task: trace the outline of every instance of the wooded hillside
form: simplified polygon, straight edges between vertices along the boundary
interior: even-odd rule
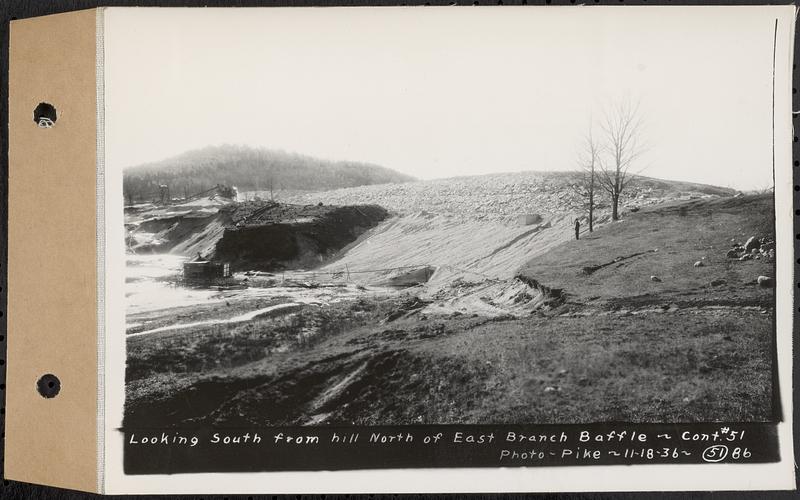
[[[159,197],[159,185],[168,185],[171,197],[187,197],[221,184],[236,186],[240,191],[299,190],[325,190],[366,185],[412,181],[412,177],[378,165],[345,161],[329,161],[289,152],[230,145],[223,145],[194,150],[157,162],[131,167],[124,171],[124,185],[125,201],[129,204],[142,201],[151,201]]]

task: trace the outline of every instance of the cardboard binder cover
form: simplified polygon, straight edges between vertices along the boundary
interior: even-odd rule
[[[97,430],[98,426],[96,203],[96,9],[12,22],[10,31],[8,309],[8,352],[5,475],[10,479],[90,491],[98,491]],[[32,115],[39,102],[55,105],[58,117],[52,129],[39,127]],[[46,373],[57,376],[62,386],[57,397],[45,398],[37,390],[37,381]]]

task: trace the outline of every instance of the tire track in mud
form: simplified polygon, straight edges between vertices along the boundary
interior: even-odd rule
[[[405,348],[397,348],[390,339],[367,348],[349,351],[317,360],[308,360],[301,366],[274,374],[239,379],[221,378],[200,381],[179,395],[157,403],[147,402],[139,408],[129,407],[124,426],[130,428],[145,427],[212,426],[221,428],[263,426],[337,424],[350,423],[367,414],[377,420],[373,423],[378,424],[382,414],[403,420],[402,415],[412,410],[412,403],[423,404],[422,399],[430,396],[431,384],[443,379],[466,380],[452,362],[439,366],[441,361],[435,361]]]
[[[347,374],[340,380],[325,390],[314,399],[309,405],[309,409],[308,413],[311,414],[308,424],[314,424],[323,423],[329,416],[331,412],[321,412],[330,402],[337,399],[342,396],[353,383],[356,382],[360,374],[364,372],[369,363],[365,362]]]
[[[360,359],[366,349],[355,349],[315,361],[311,360],[297,369],[238,377],[212,377],[198,381],[179,394],[154,401],[129,402],[125,409],[124,427],[168,427],[178,425],[215,423],[216,420],[247,423],[238,419],[219,418],[231,413],[243,399],[256,395],[264,396],[272,394],[274,399],[259,412],[275,423],[289,422],[285,417],[290,409],[300,406],[311,389],[326,385],[326,381],[337,372],[337,367],[349,366]]]
[[[343,407],[366,386],[377,383],[383,361],[396,355],[398,351],[364,348],[315,361],[311,360],[297,368],[284,372],[279,376],[262,384],[240,391],[223,402],[203,420],[207,423],[217,426],[266,425],[308,425],[325,421],[330,414]]]

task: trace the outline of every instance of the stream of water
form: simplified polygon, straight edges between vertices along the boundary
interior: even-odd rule
[[[286,308],[286,304],[301,305],[318,304],[329,304],[375,294],[393,292],[386,288],[358,286],[352,283],[343,283],[338,286],[322,286],[315,288],[292,286],[251,286],[239,289],[221,290],[217,287],[203,288],[183,286],[180,282],[182,267],[187,258],[182,256],[166,254],[127,255],[125,292],[128,317],[144,313],[163,311],[167,314],[169,310],[180,307],[203,305],[254,298],[281,298],[281,307]],[[267,307],[257,309],[229,318],[215,319],[210,322],[217,323],[244,322],[275,310],[276,304]],[[168,330],[178,330],[199,324],[174,324],[134,334],[139,335]],[[135,321],[127,324],[128,329],[139,326]],[[236,275],[240,279],[244,279],[245,275]],[[293,276],[287,272],[287,278]]]

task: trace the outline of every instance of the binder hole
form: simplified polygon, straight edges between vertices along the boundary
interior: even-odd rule
[[[33,116],[34,122],[41,128],[52,128],[57,120],[57,115],[56,108],[52,105],[45,102],[40,102],[34,110]]]
[[[54,398],[60,391],[60,380],[54,374],[47,374],[42,376],[37,383],[37,389],[41,396],[45,398]]]

